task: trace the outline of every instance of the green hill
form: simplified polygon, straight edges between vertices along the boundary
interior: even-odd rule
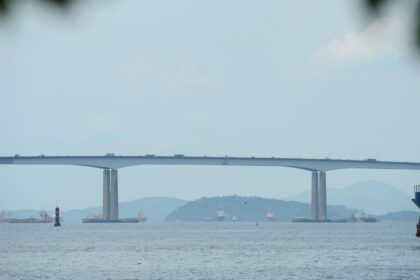
[[[289,221],[295,217],[310,217],[310,205],[306,203],[291,201],[286,201],[275,199],[269,199],[257,197],[244,197],[235,195],[222,197],[204,198],[189,202],[178,208],[166,216],[165,221],[202,221],[208,218],[215,217],[217,210],[224,210],[226,219],[230,220],[234,214],[242,221],[261,221],[266,220],[266,214],[270,211],[274,213],[276,220],[283,221]],[[353,213],[358,212],[354,209],[349,209],[343,206],[328,206],[328,216],[331,218],[341,218],[348,217]]]

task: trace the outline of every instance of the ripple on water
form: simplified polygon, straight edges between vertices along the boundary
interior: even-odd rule
[[[254,223],[226,223],[222,225],[213,223],[164,223],[141,225],[64,225],[58,230],[54,230],[48,225],[42,226],[1,224],[1,239],[9,242],[0,242],[0,279],[214,279],[414,279],[419,276],[417,266],[420,260],[420,241],[412,235],[413,225],[401,223],[397,225],[383,223],[371,225],[355,224],[334,225],[322,224],[262,223],[257,228]]]

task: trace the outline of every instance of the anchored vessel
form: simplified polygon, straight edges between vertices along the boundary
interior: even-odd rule
[[[363,209],[356,214],[357,215],[352,215],[350,218],[350,222],[358,222],[371,223],[375,223],[379,221],[379,219],[375,217],[369,216],[365,213]]]
[[[225,215],[224,210],[220,210],[216,211],[216,220],[219,221],[224,221],[225,219]]]
[[[415,184],[414,189],[415,198],[411,200],[416,204],[416,206],[420,208],[420,185],[416,185]],[[417,237],[420,237],[420,216],[416,226],[417,229],[416,234]]]
[[[16,219],[12,219],[8,222],[11,223],[51,223],[53,222],[53,218],[45,211],[39,211],[39,217],[37,218],[30,218]]]
[[[275,216],[273,212],[269,211],[268,213],[267,211],[266,217],[267,221],[275,221]]]
[[[224,210],[217,210],[215,216],[211,216],[204,219],[207,221],[220,221],[220,222],[225,220],[225,214]]]
[[[359,211],[356,215],[352,214],[350,218],[346,218],[326,219],[321,219],[301,218],[294,218],[293,217],[292,222],[313,222],[320,223],[318,222],[329,223],[348,223],[352,222],[365,223],[375,223],[380,221],[377,217],[373,217],[366,214],[363,209]]]

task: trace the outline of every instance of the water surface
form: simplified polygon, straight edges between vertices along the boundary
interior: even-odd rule
[[[349,224],[308,224],[274,223],[230,223],[208,222],[210,223],[110,224],[96,224],[64,225],[60,228],[55,228],[50,224],[0,224],[0,279],[339,279],[420,279],[420,240],[415,237],[415,225],[407,223]]]

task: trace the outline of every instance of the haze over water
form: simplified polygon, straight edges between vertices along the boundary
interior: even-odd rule
[[[317,224],[261,223],[257,226],[253,223],[169,223],[147,224],[99,224],[65,225],[60,228],[53,228],[51,224],[21,225],[0,224],[0,279],[417,279],[418,271],[420,244],[414,235],[415,231],[412,223],[344,224]]]
[[[0,155],[104,155],[109,152],[118,155],[160,155],[285,157],[355,159],[372,158],[395,161],[420,161],[418,145],[420,120],[418,116],[420,72],[409,48],[412,26],[409,21],[416,8],[408,3],[399,8],[390,7],[383,17],[366,19],[357,0],[319,1],[237,0],[225,2],[184,0],[174,1],[76,1],[65,15],[36,1],[20,1],[0,23]],[[259,168],[178,166],[144,166],[119,170],[120,202],[142,197],[163,196],[192,200],[200,198],[232,194],[278,198],[291,196],[310,189],[310,173],[289,168]],[[62,209],[88,208],[101,203],[102,171],[84,167],[56,166],[0,166],[2,179],[0,209],[53,209],[58,203]],[[382,180],[411,195],[413,185],[420,181],[420,172],[380,170],[341,170],[327,173],[327,186],[337,188],[368,180]]]
[[[162,155],[260,157],[373,160],[384,161],[420,162],[419,137],[420,72],[417,53],[411,50],[414,14],[418,10],[417,1],[257,0],[209,1],[184,0],[172,1],[73,1],[29,1],[0,0],[0,157],[80,155]],[[0,165],[0,210],[53,209],[58,205],[64,215],[64,226],[55,229],[51,224],[0,224],[0,280],[53,279],[363,279],[419,279],[420,240],[415,238],[415,223],[341,224],[237,223],[199,223],[71,224],[64,214],[69,210],[89,208],[103,203],[103,170],[84,166],[14,166]],[[291,168],[214,166],[140,166],[118,170],[119,202],[130,201],[142,197],[173,197],[190,201],[206,197],[235,195],[274,198],[290,197],[311,189],[311,172]],[[342,169],[326,173],[327,188],[338,188],[364,181],[380,180],[412,196],[412,186],[420,182],[420,171]],[[352,197],[365,210],[384,202],[385,190],[381,187],[370,194],[362,187],[363,200]],[[367,17],[363,2],[391,2],[373,17]],[[411,205],[410,198],[391,196],[391,205]],[[62,3],[58,8],[41,2]],[[332,206],[333,195],[327,197]]]

